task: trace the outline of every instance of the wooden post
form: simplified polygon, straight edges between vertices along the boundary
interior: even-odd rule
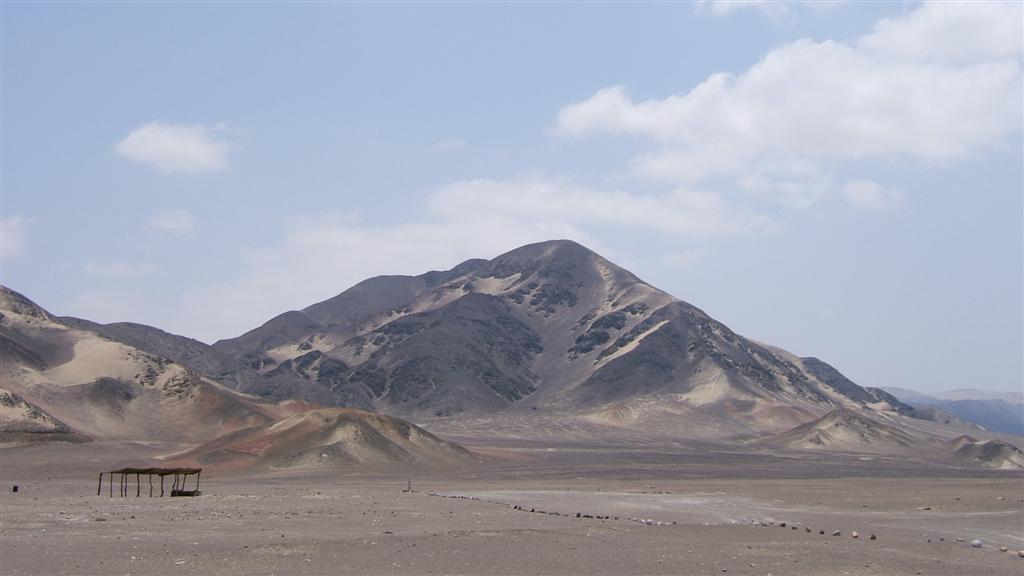
[[[201,475],[201,469],[197,474],[196,486],[196,490],[198,493],[199,489],[199,483]]]
[[[153,491],[152,474],[148,472],[147,476],[149,485],[149,496],[152,497],[153,495]]]
[[[99,480],[98,487],[97,496],[101,496],[102,486],[102,481],[103,473],[99,473]]]
[[[163,497],[164,495],[164,475],[160,473],[160,496]]]
[[[109,497],[111,497],[112,499],[113,491],[113,479],[114,473],[110,472],[108,476],[109,486]]]
[[[140,474],[136,473],[137,492],[136,497],[140,497],[141,492],[140,479]]]

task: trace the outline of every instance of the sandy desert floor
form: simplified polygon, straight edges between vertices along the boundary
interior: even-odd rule
[[[941,471],[892,462],[803,463],[776,467],[773,459],[713,458],[717,467],[685,454],[529,450],[495,450],[485,464],[459,470],[295,473],[231,477],[204,472],[201,498],[172,498],[139,498],[97,497],[96,471],[147,453],[147,447],[94,445],[0,448],[4,487],[0,500],[0,574],[36,574],[837,574],[1018,575],[1024,573],[1024,499],[1024,476],[1014,473]],[[69,474],[52,462],[64,462],[73,469]],[[984,542],[977,550],[968,543],[977,538]],[[403,492],[411,478],[414,492]]]

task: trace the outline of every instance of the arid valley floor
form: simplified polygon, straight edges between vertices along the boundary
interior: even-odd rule
[[[202,497],[158,498],[136,497],[132,480],[129,498],[97,496],[97,472],[126,463],[142,463],[153,447],[92,443],[2,447],[3,486],[0,566],[4,575],[43,574],[844,574],[1015,575],[1024,570],[1024,476],[1017,472],[953,468],[897,459],[744,452],[706,446],[665,448],[568,446],[562,447],[470,445],[483,462],[451,470],[391,469],[233,476],[208,469],[202,479]]]

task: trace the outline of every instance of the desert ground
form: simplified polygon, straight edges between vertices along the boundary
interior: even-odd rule
[[[708,446],[678,447],[470,445],[482,462],[451,469],[367,468],[232,475],[207,468],[201,480],[202,496],[194,498],[150,498],[143,477],[142,497],[109,497],[107,487],[97,496],[97,472],[128,464],[148,464],[159,446],[110,443],[52,443],[45,445],[7,445],[0,450],[3,478],[0,572],[6,576],[37,574],[845,574],[1013,575],[1024,571],[1024,475],[1018,472],[945,467],[907,460],[834,455],[770,454]]]

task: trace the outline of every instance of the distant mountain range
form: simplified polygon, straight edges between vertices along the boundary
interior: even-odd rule
[[[908,389],[887,387],[883,389],[905,402],[919,407],[931,406],[992,431],[1024,435],[1024,393],[1011,393],[969,389],[956,390],[931,394],[927,394]]]
[[[734,439],[743,442],[783,435],[772,445],[872,451],[889,442],[904,447],[903,434],[929,435],[948,440],[971,426],[934,406],[915,406],[882,389],[860,387],[827,363],[748,340],[695,307],[657,289],[576,242],[558,240],[524,246],[490,260],[469,260],[449,270],[413,276],[385,276],[368,279],[332,298],[297,311],[289,311],[240,336],[210,345],[148,326],[129,323],[100,324],[70,317],[56,318],[16,292],[0,289],[0,372],[8,389],[0,405],[27,428],[78,432],[95,437],[134,437],[160,429],[166,438],[214,444],[191,453],[214,457],[239,442],[260,443],[287,417],[304,432],[287,436],[292,443],[344,437],[352,430],[365,430],[361,437],[392,438],[379,430],[392,419],[353,424],[352,415],[372,411],[422,422],[519,422],[544,416],[560,423],[581,422],[610,434],[627,429],[666,438]],[[276,453],[259,456],[261,462],[304,462],[317,460],[315,449],[300,459]],[[319,406],[358,409],[299,419],[293,416]],[[439,457],[459,454],[432,441],[418,445]],[[362,452],[337,448],[321,452],[345,459]],[[318,422],[327,428],[309,431]]]

